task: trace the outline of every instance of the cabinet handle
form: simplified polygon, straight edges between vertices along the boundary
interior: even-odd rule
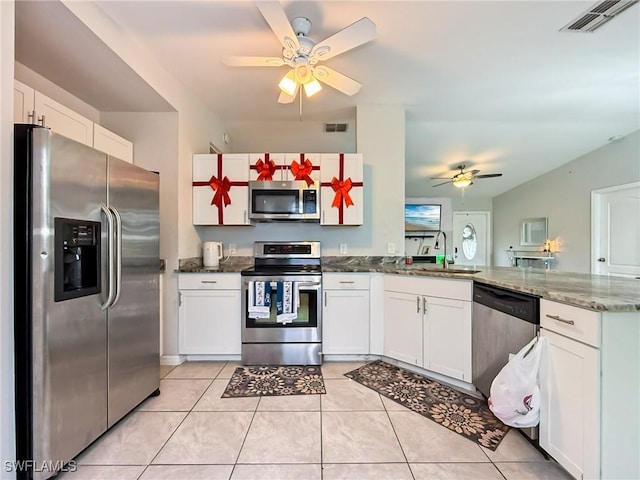
[[[423,314],[426,314],[427,312],[427,302],[426,297],[423,297]]]
[[[327,304],[327,293],[325,290],[324,295],[324,305],[326,308]]]
[[[205,280],[200,282],[203,284],[216,284],[217,282],[218,281],[210,280]]]
[[[325,222],[325,211],[323,208],[322,213],[322,224],[326,223]]]
[[[27,123],[31,124],[35,124],[35,110],[33,111],[28,113],[27,115],[28,121]]]
[[[179,306],[182,306],[182,294],[183,293],[179,292]]]
[[[246,208],[244,211],[244,222],[245,224],[248,223],[247,212]]]
[[[353,284],[356,282],[354,281],[339,281],[340,284]]]
[[[38,118],[38,121],[42,127],[45,127],[45,115],[43,114],[42,116]]]
[[[546,317],[550,318],[557,321],[571,325],[573,325],[576,323],[572,320],[567,320],[555,315],[546,314]]]
[[[417,313],[420,313],[420,297],[416,297],[417,302],[416,305],[417,309]]]

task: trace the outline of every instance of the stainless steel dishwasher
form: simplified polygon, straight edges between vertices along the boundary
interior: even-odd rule
[[[537,297],[483,284],[474,283],[473,294],[472,339],[472,382],[481,393],[489,398],[491,383],[509,359],[509,353],[516,353],[536,336],[539,328],[539,298]],[[537,439],[537,429],[521,429],[531,439]]]

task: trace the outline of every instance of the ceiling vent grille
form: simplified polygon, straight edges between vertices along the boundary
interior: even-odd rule
[[[568,24],[561,28],[560,31],[579,32],[592,32],[623,11],[638,2],[640,0],[605,0],[594,5],[588,10],[584,12]]]
[[[342,133],[347,132],[348,124],[346,123],[325,123],[324,126],[324,132],[327,133]]]

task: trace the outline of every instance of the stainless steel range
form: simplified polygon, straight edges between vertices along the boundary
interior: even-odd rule
[[[242,364],[247,365],[320,365],[322,361],[322,287],[320,242],[254,242],[254,267],[242,271],[242,302],[243,314],[242,337]]]

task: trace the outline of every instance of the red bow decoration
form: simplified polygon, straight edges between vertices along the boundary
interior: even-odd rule
[[[331,181],[331,186],[335,193],[334,199],[332,203],[332,207],[340,208],[343,200],[346,206],[348,207],[354,204],[351,198],[348,193],[352,187],[352,182],[350,177],[343,181],[339,180],[334,176]]]
[[[302,180],[306,181],[307,185],[311,186],[314,182],[310,176],[313,169],[313,166],[310,160],[306,159],[303,162],[301,158],[301,163],[299,163],[295,160],[293,160],[290,166],[291,171],[295,177],[295,180]]]
[[[256,162],[255,166],[258,173],[257,181],[269,181],[273,180],[273,174],[275,173],[276,167],[273,161],[267,158],[264,162],[261,158]]]
[[[209,182],[210,186],[214,189],[215,193],[212,200],[211,205],[216,205],[219,209],[223,209],[223,202],[225,207],[232,203],[228,193],[232,184],[226,175],[222,180],[220,180],[214,176],[212,176]]]

